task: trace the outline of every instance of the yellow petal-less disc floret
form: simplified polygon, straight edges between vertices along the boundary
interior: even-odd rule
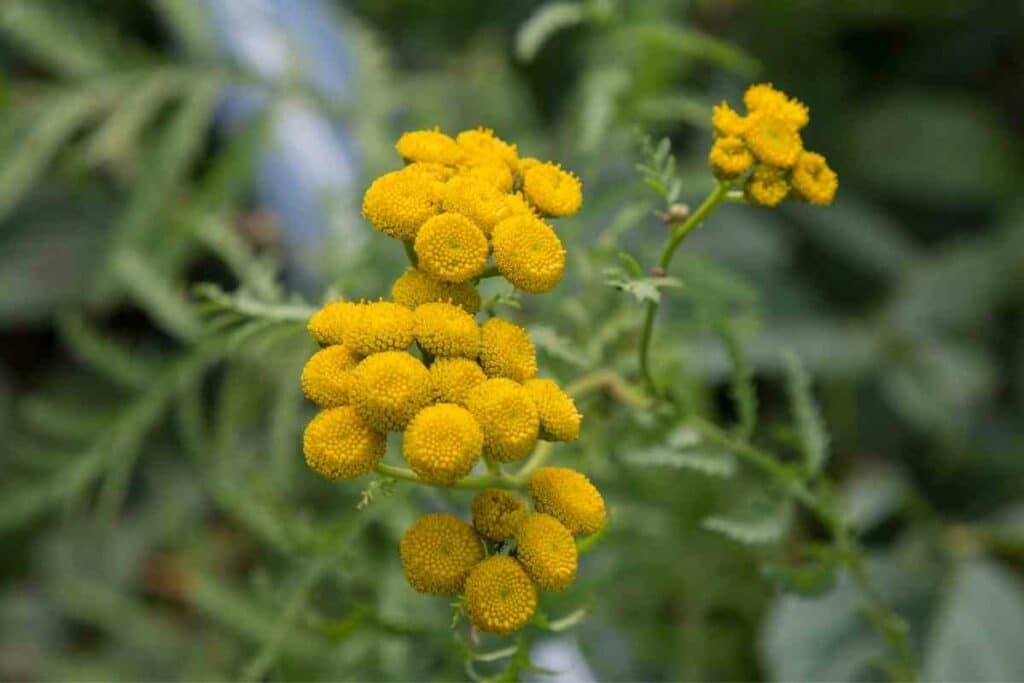
[[[472,569],[465,582],[464,597],[466,610],[472,624],[482,631],[495,634],[507,634],[519,630],[528,623],[537,606],[537,595],[535,586],[520,563],[509,556],[497,555],[485,560]]]
[[[724,136],[715,140],[709,154],[709,164],[716,177],[723,179],[732,179],[736,178],[751,168],[754,162],[753,155],[741,139],[733,136]]]
[[[443,303],[425,303],[416,308],[414,312],[414,336],[422,349],[435,357],[462,357],[474,359],[478,356],[480,345],[480,330],[473,316],[453,304]]]
[[[517,167],[517,173],[521,180],[530,169],[544,163],[543,161],[534,157],[524,157],[519,160]]]
[[[487,380],[470,391],[465,398],[466,406],[482,428],[484,435],[484,455],[499,462],[511,462],[523,459],[532,451],[539,434],[539,419],[536,408],[523,386],[507,378],[496,378]]]
[[[606,517],[604,499],[586,476],[574,470],[566,468],[546,467],[538,470],[532,475],[529,484],[529,492],[537,511],[549,514],[557,519],[574,534],[590,534],[599,530],[604,526]]]
[[[473,159],[460,167],[460,176],[474,178],[503,193],[511,192],[515,183],[513,173],[508,164],[499,159],[491,157]]]
[[[507,377],[520,383],[533,378],[537,372],[536,348],[526,331],[521,327],[501,318],[495,317],[486,321],[481,327],[481,340],[480,363],[488,377]]]
[[[392,302],[374,302],[360,305],[352,313],[343,331],[343,342],[355,355],[364,356],[385,351],[401,351],[409,348],[414,341],[413,330],[413,314],[408,308]]]
[[[477,493],[472,502],[472,510],[473,526],[482,537],[493,542],[500,542],[511,539],[520,523],[528,515],[524,501],[516,495],[506,490],[494,488],[488,488]]]
[[[385,455],[385,435],[375,430],[350,406],[324,409],[309,422],[304,432],[303,447],[306,463],[310,468],[329,479],[352,479],[371,472]]]
[[[565,249],[552,228],[539,218],[525,213],[504,220],[495,227],[492,236],[492,243],[495,265],[500,273],[514,286],[526,292],[537,294],[548,292],[560,282],[565,270]]]
[[[310,400],[323,408],[342,406],[349,404],[349,387],[351,379],[350,371],[356,366],[358,359],[345,345],[332,345],[320,350],[310,357],[303,369],[300,381],[303,393]]]
[[[749,149],[758,160],[768,165],[780,168],[789,168],[794,164],[802,149],[802,142],[798,133],[782,118],[769,112],[758,112],[750,116],[751,122],[743,137]]]
[[[400,558],[406,578],[415,591],[422,593],[446,595],[461,591],[471,569],[483,560],[484,552],[480,541],[470,525],[449,514],[437,513],[426,515],[417,520],[404,534],[400,542]]]
[[[747,180],[744,186],[745,195],[748,201],[754,204],[769,207],[774,207],[783,201],[789,192],[790,186],[784,171],[770,166],[761,165],[757,167]]]
[[[712,124],[717,135],[724,136],[738,137],[744,134],[749,124],[748,119],[732,109],[730,105],[723,101],[713,108],[712,117]]]
[[[480,310],[481,302],[479,292],[470,282],[454,283],[443,282],[415,268],[410,268],[393,283],[391,294],[394,302],[413,310],[423,303],[441,302],[451,303],[474,315]]]
[[[466,397],[471,389],[484,382],[487,378],[483,370],[475,361],[464,358],[438,358],[431,365],[429,370],[435,399],[440,402],[453,403],[464,406]]]
[[[527,516],[518,527],[515,533],[517,558],[540,589],[548,591],[560,591],[572,584],[576,577],[578,557],[575,541],[571,532],[555,517],[542,513],[535,513]]]
[[[448,402],[425,407],[409,423],[403,436],[403,455],[414,472],[424,481],[438,485],[451,485],[467,475],[481,456],[483,444],[483,433],[475,418],[464,408]]]
[[[508,165],[510,169],[515,169],[518,164],[518,155],[516,146],[497,137],[490,128],[479,128],[460,132],[456,138],[457,144],[471,157],[477,159],[492,157],[500,160]]]
[[[514,207],[508,200],[508,196],[479,178],[465,175],[460,175],[453,178],[446,184],[443,205],[444,210],[462,215],[470,219],[482,230],[486,237],[490,237],[494,226],[503,219],[513,215]]]
[[[440,212],[444,188],[444,184],[423,173],[410,173],[403,170],[385,174],[374,181],[364,195],[362,210],[365,217],[373,226],[386,235],[406,241],[414,240],[421,226],[430,218]]]
[[[440,163],[426,162],[414,162],[404,168],[402,172],[413,174],[419,174],[436,181],[444,183],[448,181],[455,173],[455,168]]]
[[[527,199],[544,214],[551,216],[568,216],[576,213],[582,204],[582,184],[576,176],[564,170],[556,164],[545,163],[530,168],[524,176],[523,187]]]
[[[358,310],[360,304],[344,301],[337,301],[328,303],[312,315],[307,324],[307,330],[317,343],[323,346],[343,343],[343,332],[352,317]]]
[[[405,352],[391,351],[371,355],[360,362],[353,371],[349,392],[350,401],[357,411],[371,426],[380,431],[395,431],[403,429],[418,412],[432,401],[433,395],[429,371],[420,360]]]
[[[465,156],[465,152],[454,139],[438,130],[434,129],[405,132],[399,139],[395,146],[399,154],[406,160],[412,162],[424,162],[448,165],[453,165],[461,162]]]
[[[803,152],[798,159],[791,172],[791,179],[792,188],[799,197],[813,204],[826,205],[831,203],[838,188],[838,179],[836,174],[828,165],[824,156],[811,152]]]
[[[578,437],[582,418],[572,398],[550,379],[533,379],[524,383],[524,387],[538,411],[542,438],[546,440],[572,442]]]
[[[809,112],[807,106],[801,102],[788,96],[767,83],[751,85],[744,95],[744,102],[749,112],[769,112],[783,119],[796,132],[809,123]]]
[[[428,274],[442,281],[455,283],[467,281],[481,274],[486,266],[488,251],[487,239],[479,227],[469,219],[459,214],[447,212],[432,218],[421,227],[413,245],[418,261],[418,267]]]

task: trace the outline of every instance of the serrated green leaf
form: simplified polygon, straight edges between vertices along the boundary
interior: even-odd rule
[[[786,385],[791,409],[795,422],[795,427],[799,437],[804,467],[809,476],[816,477],[822,472],[828,457],[828,435],[819,410],[811,392],[810,380],[797,356],[791,352],[785,352],[784,357],[786,368]]]
[[[127,387],[141,388],[151,379],[156,370],[155,365],[144,360],[144,356],[126,347],[87,324],[81,313],[73,312],[58,316],[57,329],[63,339],[77,358],[113,381]]]
[[[726,349],[732,368],[731,395],[737,411],[738,421],[736,428],[737,435],[745,439],[751,436],[755,428],[757,416],[757,396],[753,381],[752,372],[747,360],[741,343],[733,327],[729,322],[722,320],[716,326],[716,330]]]
[[[78,7],[63,5],[59,10],[31,0],[6,0],[0,8],[0,30],[23,50],[44,66],[64,76],[81,77],[108,71],[116,63],[112,54],[111,46],[117,43],[106,29],[94,21]]]
[[[791,500],[776,501],[763,498],[751,500],[744,510],[731,516],[715,515],[705,519],[702,526],[706,529],[720,533],[735,541],[748,545],[769,543],[777,541],[786,533],[792,521],[793,508]]]
[[[545,325],[531,325],[528,330],[536,347],[550,355],[577,367],[586,367],[591,364],[591,360],[567,338],[561,335],[552,327]]]
[[[532,61],[548,39],[558,32],[584,22],[587,18],[586,6],[582,3],[560,2],[549,2],[538,7],[520,27],[516,34],[515,51],[517,58],[524,62]]]

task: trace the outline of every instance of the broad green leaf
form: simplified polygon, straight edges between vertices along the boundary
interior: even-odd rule
[[[810,477],[816,477],[822,472],[828,457],[829,438],[817,404],[811,392],[810,379],[796,355],[788,351],[784,356],[786,367],[786,384],[791,410],[800,442],[801,451],[803,455],[804,468]]]

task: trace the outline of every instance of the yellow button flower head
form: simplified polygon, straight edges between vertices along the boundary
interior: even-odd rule
[[[524,176],[523,189],[529,201],[543,213],[550,216],[568,216],[576,213],[582,205],[582,184],[576,176],[564,170],[556,164],[545,163],[530,168]]]
[[[495,555],[475,566],[466,579],[464,592],[465,606],[471,623],[482,631],[499,635],[511,633],[520,629],[528,623],[537,606],[536,588],[519,562],[509,556]]]
[[[390,302],[374,302],[367,304],[362,304],[350,314],[349,321],[343,331],[343,342],[355,355],[364,356],[385,351],[398,351],[408,349],[414,341],[412,312],[406,307]]]
[[[323,346],[343,343],[343,332],[348,322],[358,309],[360,305],[353,302],[341,301],[335,301],[327,304],[313,314],[307,324],[307,329],[315,341]]]
[[[491,157],[471,159],[468,163],[460,166],[460,175],[473,178],[480,181],[502,193],[510,192],[514,185],[514,179],[512,171],[506,163],[499,159]]]
[[[574,470],[566,468],[546,467],[538,470],[532,475],[529,484],[529,492],[537,511],[546,513],[556,518],[574,534],[591,534],[601,529],[605,523],[605,506],[603,498],[586,476]]]
[[[405,132],[399,139],[395,146],[396,150],[406,161],[415,162],[425,162],[446,165],[453,165],[461,162],[464,157],[465,153],[455,140],[435,129]]]
[[[460,214],[470,219],[482,230],[486,237],[490,237],[494,226],[502,220],[516,214],[518,208],[509,195],[503,193],[479,178],[459,174],[446,183],[443,210]]]
[[[410,173],[403,170],[386,174],[375,180],[365,194],[362,208],[364,217],[378,230],[394,238],[409,241],[415,239],[420,226],[440,211],[443,195],[444,185],[425,174],[416,172]]]
[[[425,303],[416,308],[414,312],[414,336],[422,349],[435,357],[462,357],[474,359],[478,356],[480,347],[480,330],[473,316],[453,304],[443,303]]]
[[[559,520],[547,514],[535,513],[527,516],[518,527],[515,533],[517,558],[540,589],[548,591],[560,591],[572,584],[576,577],[578,556],[575,541],[572,534]]]
[[[514,286],[526,292],[537,294],[548,292],[560,282],[565,270],[565,249],[552,228],[539,218],[526,213],[506,219],[493,228],[492,239],[495,267]]]
[[[465,398],[466,406],[482,428],[484,435],[484,455],[499,462],[511,462],[523,459],[532,451],[539,433],[539,418],[536,409],[525,390],[520,384],[504,377],[487,380],[470,391]]]
[[[424,303],[437,302],[453,303],[472,315],[480,311],[481,301],[478,290],[470,282],[456,283],[442,282],[418,269],[410,268],[394,282],[391,292],[393,301],[412,310]]]
[[[466,397],[471,389],[484,382],[487,378],[484,372],[476,362],[465,358],[438,358],[431,365],[429,370],[431,378],[434,396],[437,401],[464,405]]]
[[[455,173],[454,168],[440,163],[424,162],[417,162],[409,164],[402,171],[409,174],[420,174],[430,179],[443,183],[448,181]]]
[[[405,575],[410,585],[419,593],[447,595],[461,591],[471,569],[484,559],[483,547],[471,526],[449,514],[434,513],[421,517],[405,533],[400,542],[400,557]]]
[[[546,440],[572,442],[578,437],[582,418],[572,398],[550,379],[533,379],[524,383],[524,388],[537,408],[540,421],[541,437]]]
[[[520,159],[517,168],[517,173],[521,179],[532,168],[543,164],[544,162],[539,159],[532,157],[525,157]]]
[[[350,372],[356,365],[359,359],[344,345],[333,345],[322,349],[314,354],[305,365],[300,380],[303,393],[307,398],[323,408],[347,405],[349,401]]]
[[[510,539],[521,522],[527,515],[525,504],[518,496],[506,490],[494,488],[488,488],[477,493],[472,502],[473,526],[482,537],[493,542],[500,542]]]
[[[464,408],[448,402],[425,407],[410,422],[403,436],[403,455],[415,473],[426,482],[439,485],[451,485],[467,475],[481,456],[483,444],[483,433],[475,418]]]
[[[758,160],[766,164],[780,168],[789,168],[794,164],[803,148],[799,134],[782,118],[769,112],[765,113],[758,112],[751,116],[751,123],[743,137],[750,150]]]
[[[809,121],[809,112],[807,106],[795,99],[787,97],[784,93],[776,89],[769,83],[751,85],[744,95],[744,102],[749,112],[769,112],[783,119],[795,132],[806,126]]]
[[[457,135],[456,140],[458,144],[466,153],[469,157],[477,159],[488,158],[496,158],[507,164],[511,170],[518,166],[518,155],[516,146],[498,138],[491,129],[482,127],[476,129],[463,131]]]
[[[506,377],[519,382],[523,382],[534,377],[537,372],[536,350],[527,332],[521,327],[501,318],[495,317],[486,321],[481,327],[481,340],[480,363],[488,377]]]
[[[813,204],[827,205],[831,203],[838,188],[838,179],[836,173],[830,168],[822,155],[811,152],[803,152],[798,159],[791,173],[791,181],[793,189],[799,197]]]
[[[753,155],[740,138],[731,136],[716,138],[709,154],[709,163],[714,174],[718,177],[724,179],[732,179],[739,176],[751,168],[754,162]]]
[[[385,455],[385,435],[375,430],[349,405],[320,411],[309,423],[304,431],[303,446],[306,463],[310,468],[329,479],[352,479],[371,472]]]
[[[731,108],[724,100],[713,108],[712,119],[712,124],[717,135],[724,136],[737,137],[741,136],[745,133],[749,123],[748,119]]]
[[[487,239],[479,227],[466,217],[455,213],[442,213],[426,222],[419,231],[414,246],[419,268],[428,274],[442,281],[455,283],[467,281],[481,274],[486,266],[488,251]]]
[[[363,360],[352,372],[352,380],[349,391],[350,401],[357,411],[371,426],[380,431],[395,431],[404,429],[410,420],[423,408],[430,403],[433,397],[429,371],[420,360],[404,352],[390,351],[372,355]]]
[[[790,186],[783,170],[763,165],[757,168],[746,181],[744,188],[746,199],[752,203],[763,206],[774,207],[783,201],[789,192]]]

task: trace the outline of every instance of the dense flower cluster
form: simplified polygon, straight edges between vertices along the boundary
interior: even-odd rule
[[[742,115],[723,102],[714,108],[712,118],[716,138],[709,154],[709,163],[716,176],[724,180],[743,181],[744,192],[749,202],[765,206],[776,206],[789,195],[814,204],[830,204],[838,188],[838,178],[823,156],[804,149],[799,131],[809,123],[809,111],[805,105],[767,84],[756,84],[747,89],[743,99],[748,114]]]
[[[572,398],[551,379],[538,378],[537,352],[527,330],[499,316],[477,321],[482,304],[477,282],[489,267],[524,292],[544,293],[557,286],[565,269],[565,251],[547,219],[574,214],[582,204],[581,183],[557,164],[519,157],[515,146],[497,138],[489,129],[465,130],[454,139],[436,130],[406,132],[395,147],[408,165],[375,180],[364,195],[363,214],[381,233],[405,241],[415,263],[391,285],[391,301],[329,302],[309,319],[308,331],[321,348],[308,360],[301,377],[303,393],[321,409],[304,432],[306,464],[328,479],[351,479],[370,473],[382,463],[388,432],[402,432],[401,454],[419,482],[450,487],[469,475],[484,457],[492,467],[528,458],[539,440],[573,442],[579,435],[581,417]],[[514,492],[485,488],[472,503],[472,525],[447,514],[429,514],[416,521],[401,538],[400,557],[407,579],[415,591],[431,594],[462,594],[469,619],[481,630],[503,634],[522,628],[537,607],[537,590],[562,590],[575,580],[577,559],[574,535],[594,533],[604,524],[604,503],[592,486],[581,494],[578,480],[565,479],[565,490],[550,476],[551,468],[540,468],[530,481],[534,512]]]

